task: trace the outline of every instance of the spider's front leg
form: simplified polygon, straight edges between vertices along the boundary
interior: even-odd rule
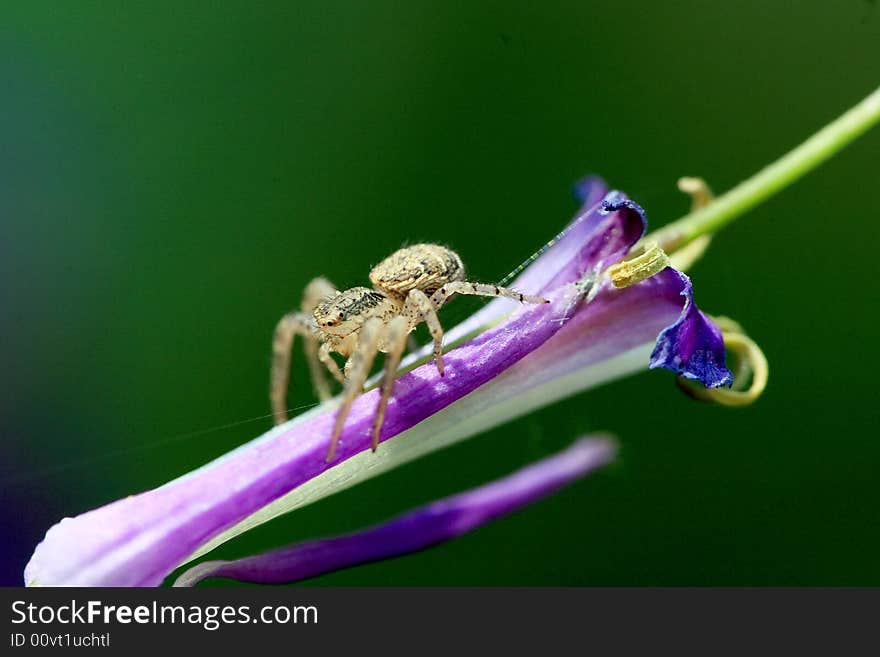
[[[463,281],[454,281],[445,284],[433,294],[430,300],[435,308],[441,308],[453,294],[457,294],[494,297],[504,297],[514,299],[524,303],[549,303],[549,300],[541,297],[523,294],[517,291],[496,285]]]
[[[334,455],[339,438],[354,399],[361,393],[378,349],[384,326],[381,319],[374,317],[366,320],[359,330],[357,346],[345,368],[347,374],[342,402],[337,412],[331,437],[331,441],[326,458],[327,463],[331,461]]]

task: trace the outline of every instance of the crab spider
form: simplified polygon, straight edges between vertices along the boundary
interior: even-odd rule
[[[300,312],[291,312],[281,318],[274,333],[270,391],[274,420],[277,425],[287,421],[286,397],[289,380],[290,356],[294,335],[301,335],[305,340],[305,352],[314,388],[319,398],[324,402],[332,395],[322,364],[344,387],[342,402],[337,412],[326,460],[332,460],[340,434],[353,401],[362,391],[377,352],[386,354],[380,397],[372,428],[372,450],[376,450],[385,413],[408,336],[421,322],[425,322],[433,341],[433,358],[440,374],[444,372],[442,353],[443,330],[436,312],[456,294],[510,298],[529,303],[549,303],[545,298],[527,295],[500,286],[466,281],[464,266],[456,253],[442,246],[431,244],[419,244],[399,249],[373,268],[368,276],[374,288],[356,287],[340,292],[324,278],[317,278],[306,287]],[[348,359],[342,371],[330,355],[334,351]]]

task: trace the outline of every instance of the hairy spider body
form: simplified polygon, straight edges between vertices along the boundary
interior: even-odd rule
[[[314,387],[322,402],[332,395],[321,363],[344,387],[342,402],[337,413],[326,461],[331,461],[351,404],[362,391],[377,351],[387,354],[381,385],[381,393],[373,425],[372,448],[376,449],[386,408],[392,392],[398,366],[410,333],[424,321],[434,342],[433,357],[439,372],[443,375],[442,343],[443,331],[436,312],[456,294],[507,297],[530,303],[548,303],[546,299],[527,295],[495,285],[465,281],[465,269],[459,256],[449,249],[435,244],[418,244],[400,249],[375,266],[368,275],[375,288],[355,287],[339,292],[324,278],[314,279],[306,288],[301,311],[288,313],[279,322],[274,333],[270,396],[276,425],[286,421],[286,397],[289,380],[290,354],[294,336],[298,334],[305,338],[305,350]],[[335,352],[348,359],[342,371],[330,354]]]
[[[465,280],[465,269],[459,256],[454,252],[442,246],[431,244],[421,244],[401,249],[391,255],[371,269],[369,277],[374,286],[390,295],[398,295],[403,298],[411,289],[418,289],[430,296],[445,283]]]

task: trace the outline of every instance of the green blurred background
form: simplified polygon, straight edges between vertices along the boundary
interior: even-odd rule
[[[405,242],[437,240],[457,248],[476,280],[497,281],[559,229],[575,209],[569,187],[582,173],[596,172],[643,204],[655,226],[682,214],[689,204],[674,188],[680,174],[703,175],[720,192],[778,156],[880,84],[880,7],[868,0],[700,2],[192,2],[4,2],[0,11],[0,274],[2,462],[0,466],[0,583],[17,584],[32,549],[53,522],[174,478],[265,431],[268,419],[197,433],[266,414],[270,334],[279,315],[297,304],[306,281],[320,273],[342,286],[364,284],[370,265]],[[650,372],[580,395],[277,520],[223,546],[216,556],[239,556],[308,537],[347,531],[508,472],[596,429],[618,434],[623,449],[618,464],[518,514],[434,550],[320,577],[312,583],[340,585],[880,585],[880,545],[876,244],[880,243],[880,130],[873,131],[834,160],[725,230],[692,274],[702,308],[738,319],[764,348],[772,366],[770,386],[758,404],[739,411],[699,404],[680,394],[668,372]],[[460,299],[443,312],[448,326],[479,307],[480,300]],[[291,397],[292,406],[314,401],[304,382]],[[293,381],[308,380],[301,357]]]

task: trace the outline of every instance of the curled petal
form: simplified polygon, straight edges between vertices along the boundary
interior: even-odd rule
[[[700,381],[706,388],[715,388],[732,385],[733,376],[725,364],[725,349],[721,330],[694,304],[692,283],[687,275],[672,268],[668,268],[656,276],[662,276],[672,288],[677,285],[680,290],[679,295],[685,299],[682,311],[676,322],[662,331],[658,337],[650,361],[651,369],[661,367],[672,371],[688,379]]]
[[[569,258],[543,286],[542,291],[554,288],[563,283],[578,280],[592,271],[597,274],[607,266],[623,258],[630,249],[643,236],[646,225],[646,218],[642,208],[619,192],[611,191],[596,208],[583,216],[589,219],[587,236],[577,246],[574,257]]]
[[[568,225],[548,243],[548,245],[512,283],[512,287],[536,291],[552,289],[551,283],[564,265],[576,262],[578,255],[597,232],[597,227],[604,215],[602,202],[608,193],[607,184],[600,178],[592,176],[583,180],[576,186],[578,197],[582,204],[580,208]],[[578,276],[575,272],[565,282],[577,280]],[[506,300],[499,300],[507,304],[499,308],[511,308]],[[587,265],[597,263],[581,263]]]
[[[578,280],[590,272],[597,272],[603,267],[623,257],[645,232],[646,220],[642,209],[619,192],[609,192],[602,178],[589,176],[575,186],[575,195],[584,203],[568,226],[560,232],[513,283],[513,288],[533,293],[545,293],[560,285]],[[446,341],[452,343],[482,327],[494,323],[510,312],[516,305],[514,301],[499,297],[446,334]],[[430,347],[426,347],[404,359],[404,366],[429,354]]]
[[[606,438],[583,438],[562,452],[528,466],[504,478],[457,495],[436,501],[373,527],[342,536],[305,542],[234,561],[206,561],[184,572],[175,582],[175,586],[191,586],[208,577],[223,577],[241,581],[268,584],[284,584],[309,578],[331,571],[414,552],[442,543],[545,497],[610,461],[615,451],[613,443]]]
[[[609,192],[605,181],[595,176],[588,176],[575,185],[575,195],[581,203],[581,207],[568,225],[545,246],[513,281],[510,287],[529,293],[537,293],[551,289],[548,285],[563,265],[574,258],[594,231],[602,216],[602,201]],[[499,320],[516,308],[516,301],[497,297],[466,320],[446,333],[445,342],[452,343],[478,330]],[[404,366],[430,353],[430,348],[426,347],[404,359]],[[573,276],[569,281],[576,280],[577,276]]]

